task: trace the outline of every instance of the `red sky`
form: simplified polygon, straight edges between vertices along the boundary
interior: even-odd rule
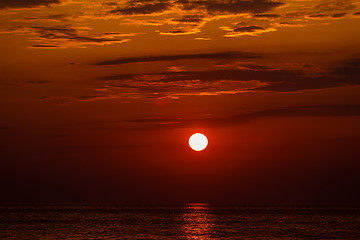
[[[359,204],[360,166],[360,96],[360,2],[355,0],[236,0],[232,1],[168,0],[147,1],[135,0],[112,1],[92,0],[0,0],[0,92],[0,180],[1,201],[117,201],[125,203],[172,203],[199,202],[242,204]],[[203,152],[195,152],[188,147],[188,138],[195,132],[206,133],[210,144]]]

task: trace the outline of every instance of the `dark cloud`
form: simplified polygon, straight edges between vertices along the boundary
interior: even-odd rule
[[[138,79],[143,79],[147,78],[151,79],[160,78],[152,81],[170,82],[177,81],[186,81],[199,80],[204,82],[225,80],[244,81],[258,80],[268,82],[273,82],[286,81],[289,79],[300,79],[301,72],[297,71],[277,70],[266,70],[262,71],[254,70],[231,69],[219,70],[195,71],[171,72],[164,72],[144,74],[123,74],[105,77],[101,79],[106,80],[113,80]]]
[[[57,4],[61,2],[60,0],[1,0],[0,3],[0,9],[11,8],[29,8],[41,6],[48,6],[52,4]]]
[[[241,67],[246,69],[227,69],[200,71],[164,72],[144,74],[122,74],[104,77],[99,79],[105,83],[103,88],[110,92],[125,94],[125,97],[136,98],[177,98],[189,95],[214,95],[233,94],[248,91],[254,91],[268,85],[270,86],[275,85],[274,89],[265,89],[273,91],[291,91],[278,83],[283,83],[289,80],[295,81],[294,79],[300,80],[301,73],[296,71],[276,70],[269,70],[262,66],[251,65]],[[299,87],[297,90],[303,89]]]
[[[132,1],[128,1],[125,7],[119,7],[110,11],[109,13],[111,14],[132,15],[140,15],[156,13],[162,12],[166,10],[171,6],[171,2],[166,0],[156,1],[142,1],[130,0]]]
[[[78,33],[80,32],[74,28],[70,26],[55,26],[53,27],[32,27],[40,36],[41,38],[50,39],[64,39],[75,40],[81,42],[96,42],[100,43],[105,42],[119,41],[119,39],[108,38],[100,37],[94,37],[87,35]]]
[[[52,83],[49,81],[43,80],[40,80],[36,81],[29,81],[29,83],[34,84],[43,84]]]
[[[109,82],[106,84],[110,88],[139,90],[148,96],[151,95],[156,97],[156,94],[162,94],[170,96],[173,94],[198,93],[213,93],[231,91],[240,92],[246,90],[254,91],[259,90],[287,92],[314,89],[319,89],[360,84],[360,59],[356,58],[344,62],[320,74],[311,74],[298,70],[287,70],[275,69],[265,66],[254,64],[244,64],[235,69],[213,69],[201,71],[161,72],[141,74],[122,74],[102,77],[100,80]],[[174,60],[180,59],[176,57]]]
[[[177,6],[182,9],[186,11],[196,11],[212,15],[247,13],[262,13],[271,10],[284,4],[284,3],[276,1],[264,0],[252,0],[248,1],[238,0],[229,1],[211,0],[165,0],[147,1],[130,0],[126,2],[125,6],[118,7],[108,12],[108,14],[133,15],[142,15],[147,14],[160,13],[169,9],[173,6]]]
[[[242,27],[236,27],[232,30],[235,32],[253,32],[261,30],[264,30],[264,28],[259,26],[244,26]]]
[[[335,18],[339,18],[343,17],[347,15],[347,13],[334,13],[336,14],[332,14],[331,17]]]
[[[225,37],[238,37],[242,36],[247,35],[255,36],[267,32],[275,31],[275,29],[269,26],[265,26],[249,25],[243,22],[239,22],[234,25],[235,26],[229,27],[224,26],[220,28],[228,32],[225,35]]]
[[[314,18],[324,18],[326,17],[339,18],[343,17],[347,15],[347,13],[338,13],[330,14],[326,14],[320,13],[322,14],[309,15],[309,17]]]
[[[120,43],[130,40],[128,39],[118,39],[118,33],[108,33],[91,35],[85,31],[75,28],[70,25],[63,25],[61,26],[46,27],[42,26],[36,26],[25,28],[28,31],[38,35],[38,39],[35,40],[40,43],[33,45],[32,48],[53,48],[73,46],[81,45],[94,44],[100,45]]]
[[[232,18],[236,15],[244,13],[250,14],[254,17],[249,21],[261,19],[268,22],[273,22],[285,18],[296,20],[297,24],[293,23],[293,27],[298,27],[303,25],[298,23],[300,19],[313,18],[319,19],[324,18],[331,18],[335,19],[345,17],[355,6],[353,2],[345,0],[323,1],[319,4],[308,8],[296,8],[291,12],[287,12],[280,14],[271,11],[286,4],[280,0],[232,0],[228,1],[220,0],[158,0],[152,1],[146,0],[142,1],[138,0],[129,0],[122,4],[117,4],[117,6],[112,2],[108,3],[111,8],[102,14],[109,15],[149,15],[153,14],[157,15],[165,12],[170,14],[164,14],[162,20],[156,19],[150,19],[129,21],[129,24],[163,25],[168,27],[169,23],[175,26],[170,30],[158,29],[159,35],[179,35],[196,34],[202,31],[204,24],[220,17],[227,18]],[[257,26],[259,23],[254,24],[250,22],[248,26],[232,27],[225,26],[220,27],[226,31],[225,37],[240,37],[246,35],[254,36],[268,32],[276,31],[280,25],[274,24],[270,25],[268,24]]]
[[[142,124],[138,128],[158,129],[167,128],[173,129],[180,128],[186,128],[199,126],[206,127],[226,127],[246,123],[258,119],[262,119],[268,117],[301,117],[314,116],[321,117],[330,116],[334,117],[337,116],[341,117],[352,116],[360,116],[360,104],[335,104],[333,105],[325,105],[303,106],[296,106],[262,110],[244,114],[240,114],[226,117],[206,117],[193,119],[177,118],[156,118],[134,119],[129,121],[129,122]]]
[[[27,33],[32,36],[30,39],[34,44],[28,48],[56,48],[79,47],[84,47],[88,45],[106,45],[123,43],[131,40],[123,37],[129,37],[137,34],[124,34],[117,32],[91,33],[89,28],[85,27],[74,27],[69,24],[64,25],[46,26],[41,26],[33,24],[32,26],[18,26],[14,28],[8,30],[9,33]]]
[[[166,33],[173,34],[174,35],[187,33],[187,31],[186,30],[177,28],[178,29],[173,29]]]
[[[174,61],[184,59],[230,59],[253,58],[261,58],[261,56],[256,54],[243,52],[221,52],[217,53],[213,53],[195,54],[172,55],[158,56],[132,57],[134,58],[123,58],[95,63],[94,65],[116,65],[130,63],[152,62],[163,61]]]
[[[333,67],[331,70],[331,74],[337,76],[347,82],[353,84],[360,84],[360,58],[353,58],[343,62],[343,63],[338,66]]]
[[[265,66],[253,64],[245,64],[241,65],[242,67],[253,70],[271,70],[272,68]]]
[[[204,16],[202,15],[185,15],[180,18],[176,18],[172,19],[172,21],[182,23],[199,23],[203,21]]]
[[[352,58],[330,69],[325,73],[319,76],[312,77],[298,76],[298,78],[290,79],[286,81],[276,83],[258,88],[261,89],[271,90],[278,91],[295,91],[303,89],[319,89],[324,88],[337,87],[349,85],[360,85],[360,58]]]
[[[325,1],[322,3],[315,6],[315,10],[316,9],[320,11],[340,11],[351,10],[357,7],[350,1],[348,0],[335,0],[333,1]]]
[[[50,15],[44,16],[28,17],[24,18],[25,21],[29,21],[44,20],[61,21],[65,21],[69,19],[71,17],[75,17],[65,14],[52,14]]]
[[[112,7],[117,6],[119,5],[115,2],[106,2],[102,3],[103,6]]]
[[[287,12],[282,14],[255,14],[253,18],[278,18],[276,17],[285,18],[290,18],[295,20],[299,20],[306,17],[322,19],[320,18],[342,18],[349,14],[350,14],[351,10],[355,9],[356,5],[352,1],[346,0],[337,0],[333,1],[329,0],[327,1],[322,1],[321,3],[314,6],[312,8],[304,9],[299,8],[299,9],[291,12]]]
[[[352,15],[360,15],[360,12],[357,12]]]
[[[254,17],[257,18],[278,18],[282,15],[278,14],[255,14]]]
[[[57,48],[61,47],[60,45],[56,45],[44,44],[36,44],[31,46],[33,47],[31,48]]]
[[[314,18],[326,18],[330,17],[335,18],[341,18],[345,16],[349,13],[349,11],[357,7],[353,4],[353,2],[346,0],[336,0],[334,1],[325,1],[320,4],[316,5],[313,9],[312,12],[307,14],[309,17]]]
[[[241,1],[243,0],[224,1],[214,0],[216,1],[193,0],[178,0],[174,3],[180,4],[184,10],[206,10],[206,12],[212,15],[223,14],[251,13],[261,13],[269,11],[277,7],[284,5],[284,3],[276,1],[263,0]]]

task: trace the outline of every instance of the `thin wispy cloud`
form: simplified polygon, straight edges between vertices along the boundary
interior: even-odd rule
[[[261,110],[233,115],[224,117],[219,117],[209,116],[198,118],[142,118],[129,120],[129,123],[139,124],[133,128],[153,130],[160,129],[167,129],[190,128],[200,126],[204,128],[209,128],[213,127],[217,128],[222,127],[231,127],[231,126],[243,124],[259,119],[278,117],[286,118],[291,117],[356,117],[360,116],[360,104],[329,104],[325,105],[295,106]]]
[[[231,51],[233,52],[223,52],[209,53],[189,54],[169,55],[147,56],[140,57],[122,58],[111,60],[98,62],[93,65],[116,65],[132,63],[154,62],[163,61],[173,61],[187,59],[238,59],[247,58],[251,59],[262,58],[259,54],[243,52]]]
[[[30,16],[20,19],[15,19],[12,21],[17,22],[57,22],[64,22],[69,21],[77,17],[78,16],[66,14],[50,14],[48,15],[34,16]]]

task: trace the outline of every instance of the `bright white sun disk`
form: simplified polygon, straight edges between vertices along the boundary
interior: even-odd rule
[[[208,144],[208,140],[206,136],[204,134],[200,133],[194,133],[189,139],[189,145],[192,149],[196,151],[200,151],[204,150],[207,146]]]

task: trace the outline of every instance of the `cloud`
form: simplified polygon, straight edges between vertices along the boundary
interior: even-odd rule
[[[329,17],[334,18],[341,18],[347,15],[347,13],[338,13],[330,14],[326,14],[320,13],[322,14],[309,15],[310,18],[325,18]]]
[[[204,16],[202,15],[196,14],[192,14],[194,15],[186,15],[182,16],[179,18],[173,18],[172,21],[180,23],[199,23],[203,21],[204,20]]]
[[[106,2],[102,3],[103,6],[112,7],[117,7],[118,5],[118,3],[114,2]]]
[[[252,16],[255,18],[278,18],[282,15],[278,14],[256,14]]]
[[[0,9],[15,8],[30,8],[42,6],[48,6],[52,4],[58,4],[62,2],[59,0],[1,0],[0,3]]]
[[[339,18],[343,18],[350,14],[352,10],[356,8],[356,3],[352,0],[337,0],[333,1],[327,0],[329,1],[320,1],[320,4],[316,4],[316,0],[314,6],[310,7],[310,6],[306,7],[302,4],[298,5],[298,7],[296,3],[289,3],[285,6],[285,10],[280,13],[257,13],[252,15],[253,19],[250,20],[256,20],[260,19],[275,22],[274,26],[280,26],[283,20],[289,21],[294,20],[292,21],[307,23],[308,18],[321,20],[325,18],[334,20]],[[288,23],[294,26],[304,26],[304,24],[300,24]],[[291,9],[291,11],[286,11],[286,9]]]
[[[164,21],[159,20],[155,19],[148,19],[144,20],[131,18],[126,18],[128,19],[123,19],[122,22],[123,25],[128,25],[145,26],[159,26],[164,25]]]
[[[221,69],[219,70],[191,71],[175,72],[165,72],[142,74],[122,74],[101,78],[104,80],[123,80],[127,79],[136,80],[145,80],[163,82],[186,81],[198,80],[204,82],[219,81],[223,80],[244,81],[258,80],[261,81],[272,82],[287,81],[290,77],[290,79],[299,78],[301,74],[299,71],[277,70],[266,70],[250,69],[246,70],[240,69]]]
[[[283,5],[285,4],[277,1],[265,0],[250,0],[248,1],[238,0],[227,1],[215,0],[159,0],[151,1],[147,0],[143,1],[135,0],[127,0],[124,7],[111,3],[110,6],[117,6],[117,8],[111,10],[106,14],[129,15],[147,15],[157,13],[161,13],[167,10],[174,9],[180,9],[184,12],[190,12],[195,11],[210,15],[223,15],[228,14],[251,13],[262,13]]]
[[[167,72],[163,72],[142,74],[122,74],[111,76],[103,77],[102,80],[139,80],[143,81],[146,80],[156,82],[164,82],[187,81],[193,81],[195,80],[203,82],[226,81],[226,80],[233,81],[246,81],[257,80],[262,82],[275,83],[289,81],[289,79],[297,79],[301,78],[301,72],[297,71],[281,70],[268,70],[258,68],[260,69],[220,69],[200,71]]]
[[[128,41],[131,39],[123,39],[118,37],[125,36],[129,36],[132,34],[123,34],[115,32],[98,34],[89,34],[88,31],[89,29],[84,27],[82,28],[77,28],[70,25],[62,25],[58,26],[41,26],[19,27],[10,31],[10,32],[15,33],[30,33],[36,36],[30,40],[37,43],[31,46],[31,48],[54,48],[77,47],[83,47],[87,45],[93,44],[98,45],[103,45],[123,43]]]
[[[265,70],[266,68],[260,66],[258,67],[251,65],[247,67],[244,64],[243,69],[227,69],[199,71],[189,71],[163,72],[143,74],[122,74],[103,77],[99,80],[104,83],[102,89],[113,94],[120,93],[119,97],[130,98],[177,98],[192,95],[215,95],[234,94],[244,92],[254,91],[268,85],[289,79],[299,78],[297,73],[289,71],[279,70]]]
[[[161,0],[151,1],[147,0],[143,1],[135,0],[129,0],[121,5],[110,2],[105,5],[111,8],[100,14],[107,18],[112,16],[116,17],[131,16],[156,16],[161,15],[163,19],[155,19],[151,18],[143,19],[137,19],[125,21],[123,24],[135,24],[144,23],[145,25],[162,26],[175,25],[175,27],[169,30],[156,30],[161,35],[181,35],[196,34],[201,32],[201,29],[206,23],[219,18],[232,18],[237,15],[239,16],[243,14],[260,14],[274,9],[285,4],[283,2],[271,0],[250,0],[246,1],[240,0],[225,1],[219,0]]]
[[[352,58],[345,61],[338,66],[336,66],[332,68],[330,73],[342,79],[342,80],[352,84],[360,84],[360,58]]]
[[[266,30],[262,27],[258,26],[246,26],[244,27],[236,27],[232,30],[235,32],[256,32],[260,30]]]
[[[11,21],[18,22],[38,22],[42,21],[49,22],[64,22],[76,17],[75,15],[61,14],[49,14],[51,15],[36,16],[26,17],[22,19],[15,19]]]
[[[227,62],[223,64],[213,64],[209,69],[196,71],[189,71],[187,67],[181,67],[181,71],[171,62],[170,71],[135,74],[121,74],[106,76],[99,78],[99,83],[103,86],[98,89],[109,92],[113,95],[120,94],[119,97],[142,98],[177,98],[189,95],[211,95],[234,94],[244,92],[266,91],[287,92],[291,92],[314,89],[320,89],[353,85],[360,85],[360,58],[353,58],[338,64],[330,69],[314,72],[307,69],[302,63],[296,69],[284,69],[261,65],[249,62],[241,62],[233,61],[237,58],[226,58],[227,54],[209,53],[210,54],[190,55],[181,55],[118,59],[111,62],[103,62],[99,65],[123,64],[126,63],[164,61],[174,61],[181,59],[197,60],[199,58],[221,59]],[[260,56],[249,54],[250,58],[256,56],[260,60]]]
[[[99,62],[98,65],[111,65],[146,62],[169,61],[165,64],[166,70],[143,73],[134,73],[105,75],[96,79],[95,85],[89,94],[66,97],[66,101],[93,101],[111,99],[122,99],[126,101],[130,99],[163,98],[176,99],[187,96],[210,96],[242,93],[247,92],[292,92],[308,90],[360,85],[360,58],[351,58],[339,63],[328,69],[319,69],[315,66],[303,63],[294,64],[282,63],[275,66],[270,59],[264,58],[259,54],[236,52],[223,52],[221,53],[191,54],[161,56],[151,56],[117,59],[106,62]],[[201,70],[191,71],[194,62],[199,63],[201,58],[214,61],[205,61],[207,67],[202,66]],[[189,60],[178,65],[176,61],[181,59]],[[55,100],[51,96],[45,100]],[[258,64],[259,60],[264,64]],[[117,65],[112,69],[118,69]]]
[[[34,84],[43,84],[52,83],[50,81],[42,80],[39,80],[35,81],[28,81],[29,83]]]
[[[56,45],[42,44],[34,44],[36,45],[32,45],[31,48],[61,48],[61,47],[60,45]]]
[[[306,12],[306,16],[310,18],[319,18],[317,19],[326,18],[342,18],[349,14],[351,10],[355,9],[356,7],[352,1],[346,0],[337,0],[333,1],[325,1],[319,4],[314,6],[307,14]]]
[[[351,0],[334,0],[332,1],[325,1],[320,4],[316,5],[315,8],[316,9],[320,11],[342,11],[355,9],[356,7]]]
[[[183,35],[196,34],[201,32],[201,31],[198,25],[194,25],[196,26],[184,26],[176,27],[170,30],[171,31],[164,32],[158,31],[160,35],[172,35],[174,36],[179,35]]]
[[[271,27],[265,27],[254,25],[244,25],[244,23],[240,22],[242,23],[238,23],[233,27],[227,27],[225,26],[220,28],[222,29],[226,31],[227,31],[225,37],[238,37],[246,35],[252,36],[256,36],[266,32],[269,32],[276,31],[276,29]]]
[[[120,25],[137,25],[143,27],[147,25],[160,35],[176,36],[194,34],[199,34],[207,27],[207,23],[221,19],[227,19],[222,23],[226,26],[221,28],[226,31],[224,37],[256,36],[268,32],[275,31],[281,27],[298,27],[303,26],[308,23],[309,19],[316,19],[320,20],[324,18],[335,20],[347,16],[356,7],[356,2],[349,0],[341,0],[321,1],[321,4],[315,4],[320,1],[316,1],[311,7],[305,7],[297,1],[288,2],[279,0],[176,0],[125,0],[121,1],[103,1],[92,6],[87,6],[82,2],[77,2],[69,1],[85,8],[68,15],[62,14],[50,14],[47,16],[35,15],[29,16],[23,19],[11,20],[21,22],[52,23],[56,22],[71,21],[75,18],[82,20],[96,17],[98,19],[121,18]],[[21,7],[46,6],[55,3],[61,3],[61,0],[4,0],[0,2],[0,9],[14,6]],[[116,43],[113,39],[106,39],[106,36],[93,36],[93,34],[79,34],[73,40],[78,43],[87,41],[88,43],[101,45]],[[236,21],[247,21],[246,26],[234,26],[231,22]],[[33,44],[36,45],[61,45],[50,41]],[[280,24],[285,21],[290,23],[286,24]],[[122,40],[118,43],[128,41],[129,40]],[[79,47],[84,46],[84,44],[78,44]],[[49,28],[49,26],[41,26],[44,28]],[[212,38],[212,36],[207,36],[207,39]],[[281,11],[273,11],[281,8]]]
[[[249,81],[222,81],[202,82],[198,80],[182,80],[169,82],[165,82],[142,80],[125,80],[121,81],[117,81],[107,82],[103,88],[99,89],[103,92],[111,93],[111,95],[117,95],[118,98],[132,99],[149,98],[170,98],[175,99],[186,96],[204,96],[230,94],[234,94],[242,92],[246,92],[250,89],[258,87],[261,83],[255,80]]]
[[[195,10],[199,9],[204,10],[211,15],[228,14],[251,13],[261,13],[269,11],[277,7],[284,5],[284,3],[276,1],[260,0],[244,1],[240,0],[226,1],[218,1],[220,0],[213,1],[191,0],[178,0],[174,2],[180,5],[183,9],[188,11]]]
[[[111,60],[98,62],[93,65],[117,65],[131,63],[155,62],[162,61],[173,61],[187,59],[238,59],[247,58],[251,59],[256,58],[261,58],[261,56],[257,54],[252,53],[240,52],[219,52],[215,53],[191,54],[169,55],[149,56],[140,57],[126,58],[122,58]]]
[[[99,43],[108,42],[119,41],[118,39],[114,39],[110,37],[107,38],[103,37],[96,37],[84,34],[82,34],[76,29],[70,26],[57,26],[53,27],[32,27],[40,36],[41,38],[48,39],[64,39],[73,40],[81,42],[92,42]]]
[[[143,15],[156,13],[160,13],[170,8],[171,5],[171,1],[164,0],[146,1],[131,0],[126,3],[125,7],[117,7],[117,8],[110,11],[109,14],[130,15]]]
[[[135,128],[148,129],[161,129],[165,128],[167,129],[188,128],[200,126],[205,127],[227,127],[242,124],[259,119],[271,117],[317,117],[336,116],[340,117],[355,116],[360,116],[360,104],[334,104],[330,105],[297,106],[261,110],[248,113],[244,113],[225,117],[207,117],[187,119],[188,118],[153,118],[133,119],[128,122],[138,124]]]
[[[296,78],[288,79],[287,81],[283,81],[269,85],[261,87],[259,89],[278,91],[295,91],[309,89],[318,89],[336,87],[351,85],[360,85],[360,58],[351,58],[329,69],[321,75],[311,76],[300,76],[300,75]]]

